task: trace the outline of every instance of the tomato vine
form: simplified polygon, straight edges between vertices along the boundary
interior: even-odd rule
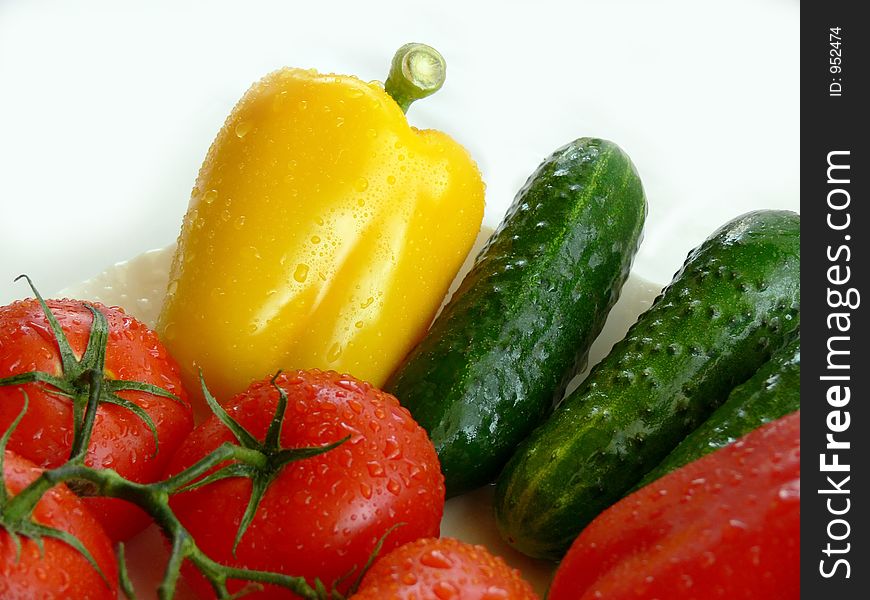
[[[339,600],[345,597],[334,586],[330,591],[318,578],[311,585],[304,577],[228,566],[215,561],[202,551],[170,507],[170,495],[202,487],[229,477],[246,477],[252,480],[251,496],[235,537],[234,551],[254,516],[262,498],[271,483],[284,467],[292,462],[327,452],[347,441],[347,437],[321,447],[282,448],[279,439],[287,405],[286,392],[272,380],[280,398],[264,440],[258,440],[228,414],[213,397],[200,376],[203,393],[212,411],[233,434],[236,443],[226,443],[176,475],[151,483],[139,483],[128,479],[111,469],[98,469],[84,465],[84,458],[95,422],[99,403],[108,402],[129,409],[142,419],[156,436],[154,424],[141,408],[115,395],[119,390],[134,390],[175,398],[172,394],[156,386],[139,382],[106,379],[104,370],[107,333],[106,318],[93,305],[86,305],[93,316],[87,347],[81,359],[77,359],[52,312],[27,278],[47,318],[61,358],[62,377],[35,371],[0,379],[0,387],[39,383],[73,403],[73,444],[69,459],[58,467],[45,470],[29,485],[13,497],[6,491],[3,463],[6,445],[29,407],[25,390],[23,408],[0,438],[0,526],[11,537],[20,557],[21,537],[29,538],[41,545],[44,536],[61,540],[83,555],[105,581],[106,577],[83,544],[70,533],[43,525],[34,519],[33,511],[44,495],[55,486],[66,484],[85,495],[117,498],[133,503],[148,513],[170,541],[170,554],[157,594],[161,600],[173,599],[183,562],[188,561],[207,579],[218,598],[229,599],[270,584],[287,588],[302,598],[316,600]],[[128,575],[123,544],[118,544],[119,586],[128,598],[136,598]],[[253,585],[232,594],[227,587],[228,580],[247,580]],[[351,589],[351,594],[371,562],[371,558]],[[381,548],[382,538],[372,556]]]

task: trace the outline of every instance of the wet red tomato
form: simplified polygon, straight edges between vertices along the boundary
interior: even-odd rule
[[[279,375],[276,382],[289,397],[280,440],[284,448],[323,446],[349,436],[349,440],[331,451],[284,466],[266,493],[234,556],[231,548],[252,489],[251,480],[242,478],[225,479],[175,496],[170,504],[206,554],[222,563],[321,579],[329,589],[335,579],[362,567],[380,539],[396,524],[404,523],[387,536],[383,552],[420,537],[438,536],[444,501],[444,484],[435,450],[426,433],[394,397],[352,377],[331,372],[301,371]],[[256,383],[224,405],[229,415],[257,438],[263,440],[276,409],[279,393],[268,380]],[[195,429],[172,460],[168,473],[176,474],[225,442],[235,441],[231,432],[214,416]],[[193,587],[205,598],[211,595],[210,588],[198,573],[184,571]],[[269,588],[250,597],[292,598],[290,591]],[[339,587],[346,588],[352,577]]]
[[[104,376],[109,380],[129,380],[155,385],[177,396],[177,400],[139,391],[118,391],[116,395],[139,406],[153,420],[160,446],[156,455],[153,433],[141,418],[122,406],[103,403],[99,406],[92,438],[88,447],[86,463],[97,468],[112,468],[128,479],[139,482],[154,482],[163,472],[169,459],[193,426],[192,412],[178,374],[178,367],[151,330],[119,309],[92,303],[107,318],[108,328]],[[45,468],[57,467],[69,458],[73,437],[73,410],[71,400],[49,385],[41,383],[0,386],[0,433],[5,430],[22,409],[25,390],[29,398],[29,409],[10,440],[8,448]],[[37,300],[25,300],[0,308],[0,379],[27,372],[40,371],[55,376],[63,375],[58,343]],[[143,528],[149,521],[144,512],[132,505],[118,499],[86,498],[86,502],[113,539],[125,539]],[[93,318],[83,302],[72,300],[48,300],[48,305],[58,321],[76,357],[81,358],[87,345]]]
[[[21,600],[37,598],[79,598],[115,600],[118,596],[116,563],[111,543],[100,525],[77,496],[62,485],[52,489],[44,495],[34,509],[33,519],[40,524],[69,533],[79,540],[92,556],[105,577],[105,580],[80,552],[65,542],[49,537],[42,537],[43,549],[35,541],[19,535],[21,546],[20,560],[16,556],[16,547],[8,533],[0,523],[0,598],[7,600]],[[39,476],[42,471],[31,462],[7,450],[5,456],[3,473],[8,494],[12,498]]]
[[[494,556],[483,546],[470,544],[451,538],[431,538],[418,540],[396,549],[376,561],[374,565],[362,580],[358,593],[351,597],[355,600],[537,600],[537,595],[516,569],[511,568],[499,557]]]

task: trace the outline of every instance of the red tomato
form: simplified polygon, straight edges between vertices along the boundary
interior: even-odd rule
[[[268,489],[253,520],[241,540],[235,558],[230,550],[252,490],[251,481],[244,478],[226,479],[174,496],[170,505],[207,555],[222,563],[321,579],[329,589],[335,579],[363,566],[379,539],[396,523],[405,523],[387,536],[384,551],[420,537],[438,535],[444,502],[444,482],[434,448],[426,433],[394,397],[347,375],[313,370],[281,374],[276,381],[289,397],[281,434],[282,448],[322,446],[351,436],[344,444],[323,454],[285,465]],[[280,395],[268,379],[256,383],[225,405],[227,412],[256,438],[263,441]],[[234,436],[213,416],[194,430],[171,461],[169,474],[177,474]],[[203,596],[210,597],[212,592],[201,576],[187,569],[188,582]],[[250,597],[293,598],[288,590],[269,588]]]
[[[799,598],[800,506],[800,416],[798,412],[763,426],[738,441],[685,466],[630,495],[600,515],[579,535],[560,565],[548,595],[548,600],[641,599],[702,600],[721,598],[795,599]]]
[[[16,548],[7,531],[0,524],[0,598],[7,600],[46,598],[116,599],[118,594],[117,585],[117,569],[111,543],[101,526],[78,498],[64,486],[60,485],[47,492],[35,507],[33,514],[34,520],[46,526],[64,531],[76,537],[90,553],[105,576],[105,581],[83,555],[65,542],[49,537],[43,537],[44,553],[34,540],[19,536],[22,545],[20,560],[16,560]],[[7,450],[4,455],[4,476],[7,491],[12,498],[40,475],[42,470],[29,461]]]
[[[159,478],[175,450],[193,427],[192,412],[178,374],[178,367],[151,330],[119,309],[92,303],[108,319],[109,331],[105,364],[107,378],[137,381],[156,385],[179,397],[180,401],[136,391],[118,391],[119,396],[139,406],[151,417],[157,431],[160,447],[156,456],[152,432],[140,418],[125,408],[104,403],[100,405],[86,459],[87,465],[114,469],[129,480],[151,483]],[[32,384],[0,387],[0,432],[5,431],[24,406],[22,388],[29,395],[29,408],[7,447],[44,468],[58,467],[69,458],[73,436],[71,399],[52,392],[49,386]],[[41,371],[60,377],[62,372],[58,345],[37,300],[25,300],[0,308],[0,378],[32,371]],[[143,528],[149,521],[145,513],[133,505],[117,499],[85,498],[87,505],[95,514],[113,540],[126,539]],[[61,326],[76,356],[80,358],[86,348],[93,316],[81,301],[49,299],[48,304]]]
[[[379,559],[365,576],[352,600],[537,600],[537,595],[516,569],[511,568],[499,557],[494,556],[483,546],[470,544],[451,538],[431,538],[418,540],[400,547]]]

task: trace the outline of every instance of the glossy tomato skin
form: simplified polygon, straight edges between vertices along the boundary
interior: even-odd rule
[[[64,542],[48,537],[43,538],[44,554],[35,542],[20,535],[22,547],[20,560],[16,560],[16,549],[6,530],[0,525],[0,598],[7,600],[28,600],[32,598],[116,599],[118,594],[116,564],[111,542],[101,526],[77,496],[61,485],[47,492],[34,509],[33,517],[38,523],[71,533],[87,548],[106,577],[105,582],[99,574],[79,552]],[[4,454],[4,474],[7,491],[12,498],[40,475],[42,470],[30,461],[8,450]]]
[[[538,596],[517,570],[510,567],[499,557],[494,556],[483,546],[470,544],[451,538],[431,538],[417,540],[398,548],[378,559],[362,580],[359,590],[351,599],[358,600],[537,600]]]
[[[799,566],[800,536],[800,416],[797,412],[763,426],[730,445],[685,466],[630,495],[600,515],[579,535],[560,565],[548,595],[548,600],[635,600],[668,599],[673,600],[748,599],[798,599],[800,590]]]
[[[281,447],[321,446],[351,436],[344,444],[326,453],[286,465],[265,494],[254,519],[238,546],[235,559],[230,549],[251,492],[250,479],[225,479],[173,497],[171,506],[206,554],[223,563],[320,579],[330,588],[333,581],[355,567],[361,568],[379,540],[395,523],[405,523],[387,536],[383,552],[420,537],[438,536],[444,501],[444,484],[437,455],[426,433],[394,397],[348,375],[314,370],[281,374],[276,382],[289,395],[281,437]],[[226,411],[255,437],[263,441],[280,395],[267,379],[256,383],[224,405]],[[167,474],[176,474],[225,442],[236,441],[215,416],[198,425],[173,458]],[[201,597],[212,597],[210,588],[199,575],[189,570],[184,574]],[[289,591],[270,587],[251,598],[293,598]]]
[[[145,423],[127,409],[103,403],[99,408],[86,460],[89,466],[112,468],[128,479],[139,482],[151,482],[159,478],[173,453],[193,427],[192,411],[176,365],[152,330],[119,309],[91,303],[106,316],[109,326],[106,360],[107,377],[151,383],[179,396],[179,401],[142,392],[120,391],[118,395],[138,405],[148,413],[157,428],[160,449],[156,456],[152,433]],[[73,435],[71,401],[49,392],[39,384],[0,387],[0,433],[5,430],[22,409],[24,389],[29,397],[28,409],[7,447],[44,468],[57,467],[69,458]],[[0,308],[0,378],[31,371],[44,371],[54,375],[61,375],[61,364],[57,345],[41,307],[32,298]],[[133,505],[116,499],[86,498],[86,502],[113,540],[127,539],[150,522],[146,514]],[[76,356],[81,357],[89,338],[92,316],[82,302],[73,300],[47,300],[48,305],[59,322]]]

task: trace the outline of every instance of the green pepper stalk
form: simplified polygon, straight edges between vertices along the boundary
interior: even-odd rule
[[[441,88],[446,78],[446,61],[438,51],[428,45],[417,43],[409,43],[401,47],[394,56],[389,73],[384,85],[385,90],[397,103],[405,114],[413,102],[435,93]]]

